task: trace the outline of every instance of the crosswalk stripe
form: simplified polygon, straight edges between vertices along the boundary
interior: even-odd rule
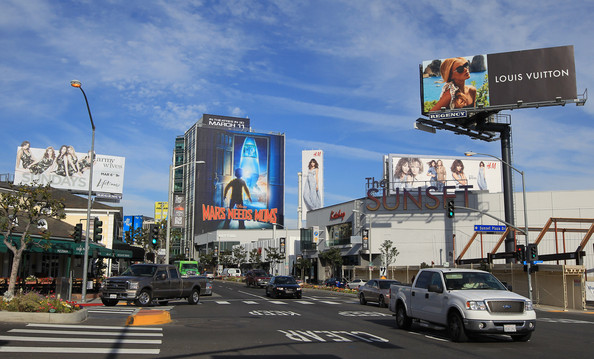
[[[113,339],[99,338],[76,338],[70,337],[66,340],[71,343],[94,343],[117,344],[162,344],[162,340],[150,339],[121,339],[117,338]],[[13,341],[41,342],[64,342],[64,338],[58,337],[39,337],[17,336],[0,336],[0,340]]]
[[[336,305],[341,304],[341,303],[329,301],[321,301],[319,302],[332,305]]]
[[[230,302],[226,301],[214,301],[218,304],[231,304]]]
[[[55,324],[33,323],[29,323],[26,327],[37,327],[60,328],[68,328],[85,329],[108,330],[124,330],[128,332],[135,331],[158,331],[162,332],[164,328],[154,327],[141,327],[119,326],[105,326],[87,325],[65,324]]]
[[[287,304],[286,302],[278,301],[269,301],[269,303],[282,305],[286,305]]]
[[[298,303],[306,305],[310,305],[314,304],[314,303],[307,301],[296,301],[296,303]]]
[[[40,334],[60,334],[72,336],[75,335],[85,335],[108,336],[117,336],[121,337],[134,336],[138,337],[139,336],[162,337],[164,335],[161,333],[148,333],[117,331],[106,332],[92,331],[78,331],[56,330],[48,330],[26,329],[12,329],[7,332],[19,333]]]
[[[254,301],[243,301],[243,303],[251,305],[258,304],[259,304],[258,302]]]
[[[149,354],[154,355],[160,353],[160,349],[144,349],[136,348],[132,349],[114,348],[97,348],[81,347],[77,348],[71,347],[18,347],[4,346],[0,348],[0,352],[9,353],[58,353],[79,354],[83,353],[88,354],[108,354],[112,355],[117,354],[143,354],[147,355]]]

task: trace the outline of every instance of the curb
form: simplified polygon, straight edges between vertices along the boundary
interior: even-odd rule
[[[83,309],[70,313],[48,313],[26,312],[16,312],[0,311],[0,322],[16,322],[62,324],[73,324],[82,322],[88,318],[88,311],[84,307]]]
[[[126,326],[135,326],[150,325],[165,324],[171,322],[170,314],[168,311],[158,310],[143,309],[133,315],[129,316],[126,322]]]

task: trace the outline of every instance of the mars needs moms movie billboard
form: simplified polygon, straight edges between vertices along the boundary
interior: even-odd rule
[[[558,47],[502,53],[449,58],[424,61],[421,66],[421,85],[422,113],[427,114],[435,111],[484,108],[484,109],[513,107],[519,104],[534,104],[545,102],[564,100],[573,100],[577,98],[576,79],[573,45]]]

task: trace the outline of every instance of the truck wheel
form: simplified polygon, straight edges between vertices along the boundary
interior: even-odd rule
[[[529,333],[518,335],[511,335],[511,337],[513,341],[522,342],[526,342],[531,339],[532,332],[529,332]]]
[[[118,304],[119,300],[115,299],[101,298],[102,303],[106,306],[114,306]]]
[[[188,303],[191,305],[195,305],[199,302],[200,294],[199,290],[196,288],[194,288],[188,298]]]
[[[412,324],[412,319],[406,315],[406,310],[403,304],[399,303],[397,306],[396,313],[396,326],[400,329],[406,330],[410,329],[410,328]]]
[[[152,296],[150,291],[145,289],[140,292],[140,293],[137,298],[134,302],[136,306],[145,307],[145,306],[149,306],[152,302]]]
[[[379,306],[380,308],[384,308],[387,307],[386,302],[385,304],[385,299],[383,295],[380,295],[379,300]]]
[[[448,317],[448,328],[450,337],[452,341],[457,342],[464,342],[468,340],[468,336],[466,334],[462,318],[458,313],[450,313]]]
[[[359,300],[361,305],[366,305],[367,302],[363,293],[362,292],[359,296]]]

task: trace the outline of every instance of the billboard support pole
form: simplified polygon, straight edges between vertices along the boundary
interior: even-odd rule
[[[503,169],[503,181],[504,199],[505,221],[515,226],[514,213],[514,203],[513,192],[512,173],[512,169],[510,165],[506,165]],[[511,164],[511,128],[509,124],[502,127],[501,136],[501,143],[502,161],[506,164]],[[515,244],[514,235],[510,230],[505,241],[505,248],[506,252],[510,252],[515,251]],[[514,259],[512,258],[507,258],[506,263],[513,263]]]

